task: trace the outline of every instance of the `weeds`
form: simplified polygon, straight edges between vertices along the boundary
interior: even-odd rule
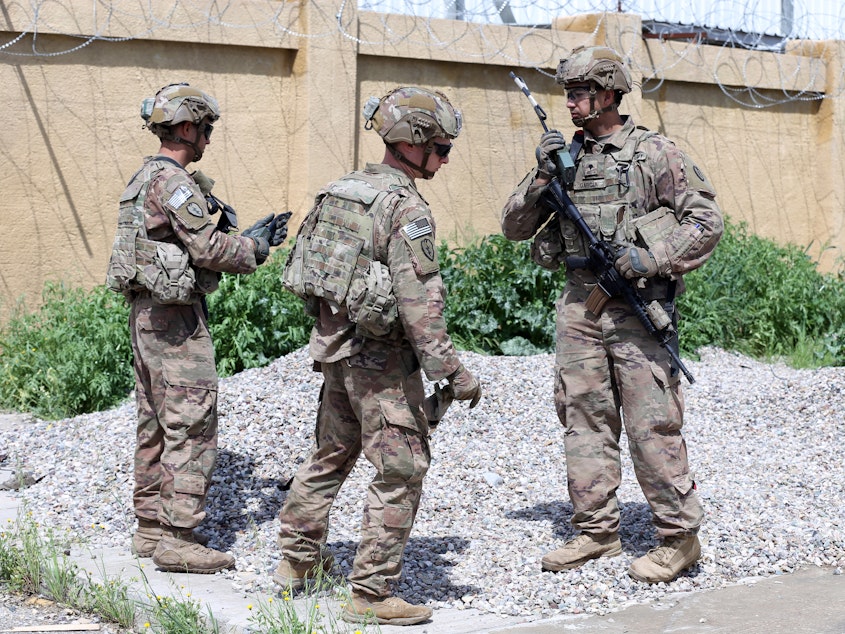
[[[678,299],[682,352],[689,357],[701,346],[711,345],[765,359],[779,357],[796,366],[845,365],[845,279],[840,275],[819,273],[813,261],[798,246],[781,246],[748,233],[746,225],[727,222],[725,234],[709,263],[685,277],[687,292]],[[32,413],[47,420],[111,408],[126,397],[133,384],[131,347],[127,322],[128,311],[121,297],[99,287],[88,293],[49,283],[45,288],[43,308],[32,314],[18,313],[0,332],[0,409]],[[564,271],[549,272],[530,261],[529,242],[514,243],[497,234],[462,248],[438,247],[441,271],[447,290],[446,317],[451,337],[460,348],[487,354],[532,354],[553,352],[555,333],[554,302],[564,285]],[[251,276],[223,275],[219,290],[207,298],[219,375],[224,376],[265,364],[307,344],[312,322],[297,298],[283,290],[280,279],[287,252],[279,250]]]
[[[367,628],[371,625],[375,627],[375,632],[380,632],[378,625],[370,622],[358,625],[352,625],[336,619],[333,613],[321,604],[321,597],[332,598],[339,602],[340,610],[351,600],[349,591],[319,570],[316,578],[310,582],[304,605],[295,606],[292,596],[294,592],[289,588],[283,591],[280,600],[275,600],[271,597],[248,606],[251,612],[248,621],[256,633],[265,634],[362,634],[373,631]]]

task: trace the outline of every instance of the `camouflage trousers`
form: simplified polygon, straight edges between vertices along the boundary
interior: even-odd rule
[[[621,483],[620,436],[624,424],[636,478],[651,508],[655,526],[660,537],[698,532],[703,513],[688,464],[686,446],[682,433],[684,403],[678,372],[673,376],[668,355],[650,335],[622,300],[610,300],[598,318],[585,308],[586,291],[570,282],[557,302],[557,338],[555,368],[555,403],[558,415],[565,428],[565,450],[569,493],[573,507],[572,525],[585,532],[606,533],[619,531],[620,515],[616,492]]]
[[[212,342],[201,304],[185,305],[158,305],[142,294],[131,302],[130,321],[136,383],[137,437],[134,465],[135,484],[133,498],[136,516],[179,528],[195,528],[205,517],[205,502],[217,455],[217,376]]]
[[[418,363],[411,349],[367,339],[361,352],[341,361],[321,364],[324,379],[317,416],[317,448],[298,470],[280,514],[279,545],[285,558],[296,563],[313,562],[326,540],[331,507],[341,486],[354,466],[361,452],[375,468],[376,474],[369,485],[362,521],[361,538],[349,580],[354,589],[376,596],[390,596],[392,583],[401,575],[403,555],[419,505],[423,480],[430,464],[427,421],[421,409],[424,392]]]

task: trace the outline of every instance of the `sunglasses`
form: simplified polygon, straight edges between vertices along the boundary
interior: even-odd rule
[[[433,142],[434,150],[438,157],[442,158],[446,158],[449,154],[452,149],[453,145],[451,144],[444,144]]]
[[[206,123],[201,126],[200,130],[204,137],[207,142],[209,141],[214,128],[213,124],[209,123]]]
[[[589,96],[590,92],[588,88],[574,88],[566,91],[567,101],[570,101],[574,103],[579,101]]]

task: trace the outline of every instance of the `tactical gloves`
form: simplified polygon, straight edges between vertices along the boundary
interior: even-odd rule
[[[289,211],[287,212],[276,215],[271,225],[271,235],[269,239],[270,246],[276,247],[282,244],[288,235],[288,231],[287,224],[293,213]]]
[[[557,168],[554,158],[556,151],[561,150],[565,151],[566,143],[562,134],[556,130],[550,130],[542,135],[540,142],[535,151],[538,164],[538,178],[551,179],[556,172]]]
[[[255,243],[255,258],[257,263],[261,264],[269,257],[270,241],[274,231],[271,227],[276,217],[271,213],[240,233],[244,237],[248,237],[253,239]]]
[[[617,252],[617,259],[614,264],[615,268],[627,279],[632,279],[638,277],[650,278],[658,274],[658,267],[655,259],[651,252],[643,248],[635,247],[624,247]]]
[[[286,212],[281,214],[275,215],[271,213],[241,233],[242,236],[251,238],[255,241],[256,247],[255,255],[257,264],[262,264],[269,256],[269,248],[281,245],[287,236],[287,223],[293,212]]]
[[[472,409],[478,404],[482,394],[482,390],[480,385],[476,378],[461,364],[458,369],[448,377],[449,385],[452,389],[455,399],[460,400],[470,400],[469,408]]]

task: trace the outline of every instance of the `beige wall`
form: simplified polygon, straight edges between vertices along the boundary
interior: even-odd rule
[[[622,108],[643,124],[667,134],[694,157],[714,183],[723,209],[735,220],[746,220],[758,234],[803,245],[833,245],[821,259],[825,268],[832,268],[843,247],[843,101],[791,101],[775,107],[751,108],[737,104],[724,87],[752,80],[761,100],[778,101],[784,87],[833,92],[843,51],[841,43],[797,44],[788,56],[641,39],[639,18],[628,15],[581,16],[556,22],[554,29],[540,34],[516,27],[468,25],[450,21],[427,21],[423,30],[414,18],[355,12],[343,3],[345,36],[337,30],[330,4],[340,11],[341,0],[320,3],[287,3],[276,23],[236,30],[215,26],[157,30],[146,38],[118,42],[96,41],[72,53],[53,57],[0,56],[0,80],[4,86],[0,215],[5,229],[0,233],[0,322],[23,294],[31,307],[36,306],[44,281],[53,279],[87,287],[102,283],[116,223],[116,200],[143,156],[155,152],[158,140],[140,126],[139,103],[167,82],[188,81],[217,96],[224,113],[200,168],[218,182],[214,193],[238,209],[243,227],[269,211],[293,210],[295,227],[320,185],[367,161],[381,161],[384,147],[376,134],[362,129],[361,102],[403,83],[442,89],[465,114],[465,126],[445,171],[419,187],[434,209],[440,237],[459,244],[499,230],[498,215],[503,201],[533,161],[533,150],[541,130],[532,108],[507,75],[511,69],[522,75],[549,115],[549,125],[571,134],[562,94],[549,77],[531,68],[537,64],[552,74],[559,58],[576,45],[603,42],[630,52],[645,90],[626,97]],[[28,16],[8,10],[0,18],[6,42],[26,28]],[[94,27],[67,11],[50,17],[68,32],[90,33]],[[50,34],[39,35],[39,50],[68,50],[79,40]],[[232,14],[243,22],[269,1],[241,0],[231,3]],[[138,24],[111,24],[112,38],[138,33]],[[414,37],[393,38],[388,33],[414,33]],[[436,41],[453,41],[452,47],[436,46]],[[14,46],[26,52],[26,39]]]

